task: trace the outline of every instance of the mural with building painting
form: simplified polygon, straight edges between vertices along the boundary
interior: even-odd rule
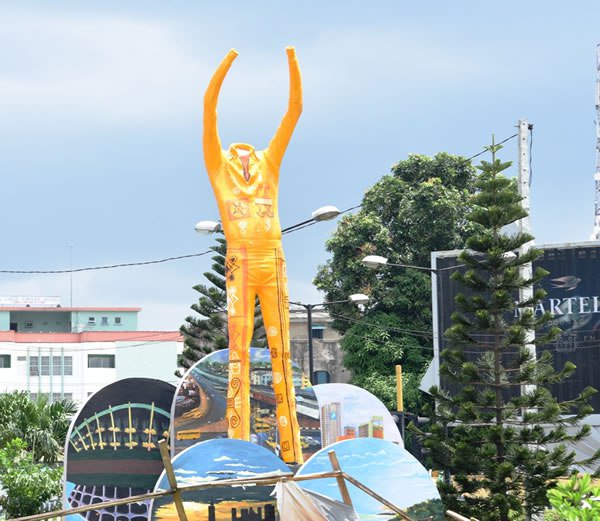
[[[383,403],[373,395],[365,390],[350,384],[321,384],[314,387],[321,413],[322,446],[325,447],[340,441],[357,438],[372,438],[385,439],[402,445],[402,440],[398,429],[391,415]]]
[[[227,422],[225,417],[229,362],[229,353],[227,349],[212,353],[201,360],[185,373],[178,387],[172,410],[173,421],[172,434],[174,442],[172,446],[172,456],[201,441],[227,437]],[[271,363],[268,349],[251,348],[250,389],[251,420],[250,425],[252,442],[278,454],[278,437],[275,412],[276,406],[272,383]],[[306,459],[321,448],[321,435],[318,402],[308,379],[297,366],[293,364],[293,374],[297,405],[297,413],[301,434],[302,453]]]

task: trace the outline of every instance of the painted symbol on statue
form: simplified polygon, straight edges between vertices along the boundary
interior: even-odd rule
[[[270,218],[274,217],[272,206],[272,199],[264,198],[256,198],[255,203],[257,207],[257,214],[259,217],[266,218],[264,217]]]
[[[246,235],[247,231],[248,223],[245,221],[240,221],[238,224],[238,226],[242,235]]]
[[[236,314],[235,304],[239,301],[239,299],[236,294],[238,289],[235,287],[230,287],[227,291],[227,307],[229,316],[235,316]]]
[[[232,255],[226,258],[225,269],[225,275],[227,280],[231,281],[235,281],[235,273],[240,269],[240,265],[238,263],[238,258]]]
[[[227,206],[229,217],[233,220],[240,219],[249,216],[249,204],[248,199],[240,199],[234,200],[227,201]]]
[[[281,383],[282,379],[283,379],[282,374],[278,372],[274,372],[273,375],[273,381],[276,385],[277,384]]]
[[[287,417],[284,416],[280,416],[279,419],[279,423],[282,427],[286,427],[288,425],[288,421]]]
[[[277,335],[278,331],[276,327],[272,326],[270,326],[269,328],[268,326],[267,332],[268,336],[273,337]]]
[[[290,449],[290,445],[289,441],[284,441],[282,445],[282,450],[285,451],[289,451]]]

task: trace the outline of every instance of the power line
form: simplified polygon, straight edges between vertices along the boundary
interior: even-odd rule
[[[62,274],[89,271],[111,269],[123,267],[139,266],[155,264],[202,256],[211,253],[213,253],[211,249],[200,253],[198,253],[164,258],[162,259],[146,261],[106,265],[71,269],[57,270],[0,270],[0,273],[9,274]]]
[[[156,260],[113,264],[79,268],[75,268],[56,270],[0,270],[0,274],[62,274],[112,269],[126,267],[150,265],[203,256],[214,252],[211,249],[203,252],[178,256],[174,256]],[[316,224],[319,221],[311,220],[310,221],[291,226],[283,230],[281,234],[288,234]],[[340,216],[361,206],[359,205],[340,211]]]
[[[0,270],[0,274],[60,274],[75,273],[89,271],[94,271],[136,266],[142,266],[170,262],[185,259],[203,256],[212,252],[211,249],[203,252],[199,253],[168,257],[162,259],[146,261],[125,263],[120,263],[88,267],[57,270],[25,270],[21,269],[11,270]],[[286,235],[293,232],[312,226],[318,222],[313,219],[282,229],[282,235]],[[485,148],[484,150],[465,159],[463,163],[468,163],[473,159],[487,152]],[[340,215],[362,207],[362,203],[340,211]],[[518,136],[518,134],[514,134],[497,143],[500,145]],[[408,267],[416,269],[422,269],[431,271],[431,267],[420,267],[407,265],[403,267]]]

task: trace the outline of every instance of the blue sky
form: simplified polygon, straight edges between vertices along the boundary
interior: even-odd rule
[[[370,438],[360,438],[342,441],[322,449],[309,459],[298,471],[298,475],[326,472],[332,470],[328,452],[334,450],[337,456],[342,470],[400,508],[405,509],[423,501],[440,498],[434,483],[426,470],[408,451],[389,441]],[[361,515],[361,519],[389,519],[379,514],[390,511],[389,509],[351,484],[347,484],[355,510]],[[303,487],[341,501],[341,494],[335,478],[328,478],[305,481],[299,484]]]
[[[383,403],[376,397],[364,389],[348,384],[332,383],[328,384],[319,384],[314,387],[320,410],[326,405],[335,402],[340,403],[341,407],[340,415],[341,419],[341,433],[344,434],[344,427],[349,426],[357,428],[360,424],[371,421],[374,416],[382,416],[383,422],[384,436],[386,440],[402,444],[402,440],[398,429],[391,415]]]
[[[342,209],[359,203],[365,190],[411,152],[430,154],[442,151],[469,156],[481,150],[494,132],[499,140],[513,134],[519,117],[534,122],[532,206],[533,230],[539,243],[587,240],[593,223],[593,176],[595,165],[594,88],[600,7],[599,2],[508,1],[483,7],[481,2],[318,1],[204,2],[113,1],[0,2],[0,153],[3,178],[0,217],[5,224],[0,269],[54,269],[68,267],[71,243],[75,267],[154,259],[203,251],[212,243],[192,230],[197,220],[217,218],[217,208],[204,170],[201,152],[201,99],[210,75],[230,47],[241,52],[224,85],[218,111],[223,144],[241,140],[264,148],[285,110],[288,85],[284,46],[296,45],[304,80],[304,111],[283,163],[280,188],[280,217],[284,227],[306,219],[314,208],[331,203]],[[177,329],[197,294],[191,289],[211,263],[207,257],[148,267],[91,272],[74,275],[74,305],[142,306],[142,329]],[[285,237],[291,299],[317,303],[323,299],[310,284],[318,266],[327,259],[324,244],[336,225],[328,222]],[[69,303],[69,276],[0,276],[0,295],[59,295]],[[516,140],[504,150],[505,159],[516,159]]]

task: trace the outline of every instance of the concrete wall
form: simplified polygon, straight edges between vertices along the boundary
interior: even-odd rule
[[[115,311],[94,310],[90,311],[73,311],[71,318],[73,332],[86,331],[134,331],[138,330],[138,313],[129,311]],[[120,317],[120,324],[115,323],[116,317]],[[95,319],[90,323],[90,318]],[[106,319],[104,324],[103,319]]]
[[[116,380],[131,377],[141,377],[156,378],[175,383],[176,356],[179,343],[174,341],[155,342],[148,340],[124,342],[96,342],[66,343],[62,345],[55,343],[42,343],[34,345],[19,343],[3,343],[0,347],[0,354],[8,354],[11,358],[11,368],[0,369],[0,393],[16,390],[28,391],[35,395],[40,393],[52,394],[57,398],[61,396],[72,398],[81,404],[93,393]],[[55,359],[58,371],[47,371],[51,374],[31,374],[32,358],[37,358],[36,367],[41,367],[43,361]],[[89,357],[95,355],[114,356],[114,367],[89,367]],[[72,368],[71,374],[60,374],[68,359]]]
[[[177,343],[172,341],[164,342],[116,342],[116,378],[119,379],[133,377],[140,377],[160,379],[175,384],[177,378],[174,374],[177,368]]]
[[[13,311],[9,312],[10,316],[9,323],[4,330],[10,329],[10,323],[17,323],[17,332],[70,332],[70,313],[57,311],[33,311]],[[26,323],[31,323],[31,327],[26,327]]]
[[[330,383],[348,383],[353,374],[343,366],[342,360],[343,356],[340,348],[339,341],[325,341],[313,339],[313,359],[315,371],[328,371],[330,375]],[[301,367],[304,373],[308,376],[309,372],[308,348],[306,339],[300,340],[291,340],[291,348],[292,360]]]
[[[8,311],[0,311],[0,331],[5,330],[9,330],[10,322],[10,312]]]

